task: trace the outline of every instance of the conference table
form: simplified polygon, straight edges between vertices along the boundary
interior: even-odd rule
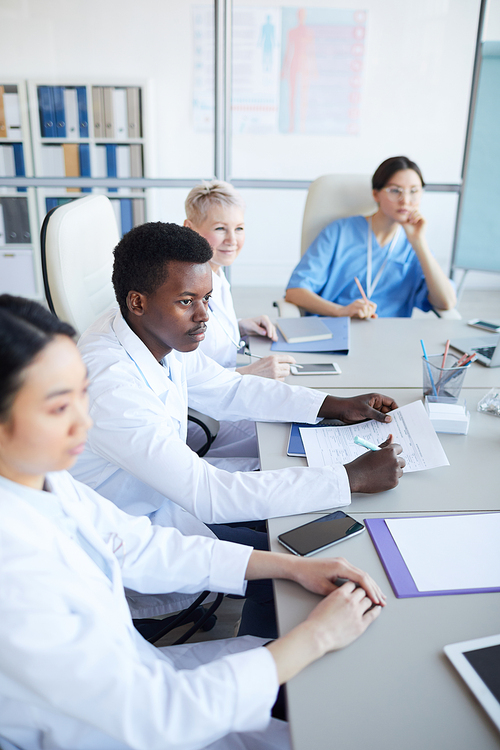
[[[332,354],[301,353],[292,355],[299,363],[312,363],[337,362],[341,370],[341,375],[289,376],[286,383],[316,388],[367,388],[371,389],[407,387],[422,388],[422,353],[420,339],[424,340],[428,356],[442,353],[447,339],[468,338],[475,336],[495,340],[499,336],[467,326],[466,321],[439,319],[434,316],[423,318],[384,318],[369,320],[352,320],[350,327],[350,349],[348,355]],[[464,388],[477,387],[491,388],[500,385],[500,368],[489,368],[477,363],[471,363],[465,379]],[[268,339],[253,336],[250,340],[251,353],[260,356],[270,354],[270,344]],[[450,353],[458,353],[451,348]]]
[[[368,532],[318,554],[327,557],[342,555],[377,579],[389,600],[377,621],[347,649],[329,654],[300,673],[286,686],[293,750],[355,750],[359,748],[415,750],[487,750],[500,747],[500,733],[443,653],[443,645],[500,633],[500,593],[437,596],[397,599],[393,592]],[[471,417],[468,435],[438,435],[451,465],[425,471],[404,474],[396,489],[372,495],[353,494],[348,511],[356,520],[454,513],[500,511],[500,419],[476,410],[479,399],[500,382],[500,371],[474,364],[468,369],[463,392]],[[403,319],[352,321],[349,356],[300,354],[294,355],[299,362],[338,361],[343,373],[338,376],[290,376],[288,382],[317,388],[344,397],[379,389],[393,397],[400,406],[422,398],[422,370],[420,341],[423,337],[429,354],[442,352],[447,338],[470,336],[471,329],[462,321]],[[319,598],[289,581],[274,582],[279,633],[283,635],[307,616]],[[285,456],[290,425],[260,422],[257,427],[262,471],[307,463],[305,459]],[[317,513],[268,520],[271,549],[287,553],[277,541],[277,534],[317,518]],[[250,351],[263,355],[269,351],[269,343],[253,337]]]

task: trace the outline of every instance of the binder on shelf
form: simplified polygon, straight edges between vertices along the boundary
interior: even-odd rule
[[[105,129],[102,137],[113,139],[115,137],[114,122],[113,99],[113,87],[103,87],[104,116]]]
[[[92,91],[93,117],[94,127],[94,137],[99,138],[105,138],[104,111],[103,88],[99,86],[93,86]]]
[[[132,199],[120,199],[121,215],[121,230],[123,235],[132,229],[133,225]]]
[[[52,177],[63,177],[66,175],[63,149],[61,145],[43,145],[41,150],[42,154],[42,160],[43,176]]]
[[[29,224],[28,206],[26,198],[0,198],[0,204],[3,209],[3,216],[5,231],[5,240],[6,244],[12,244],[29,243],[31,240],[31,236]]]
[[[4,104],[4,99],[3,101],[4,93],[4,86],[0,84],[0,137],[7,138],[7,129],[5,117]]]
[[[56,137],[55,114],[52,87],[46,86],[38,86],[38,93],[39,113],[40,121],[40,129],[42,137]]]
[[[68,198],[48,197],[45,199],[46,211],[47,213],[53,208],[63,205],[77,199],[75,198]]]
[[[88,138],[89,136],[88,111],[86,87],[81,86],[77,87],[76,86],[79,119],[79,130],[81,138]]]
[[[80,133],[78,99],[76,87],[65,87],[63,92],[67,137],[75,139],[79,137]]]
[[[0,246],[6,244],[6,236],[4,219],[3,208],[2,204],[0,202]]]
[[[89,144],[79,144],[79,151],[80,176],[85,177],[91,177],[90,149]],[[93,190],[90,188],[81,188],[82,193],[89,193]]]
[[[0,147],[0,176],[5,177],[12,177],[16,176],[16,170],[13,145],[9,144],[2,144]]]
[[[16,176],[25,176],[25,167],[23,147],[23,143],[12,143],[13,154],[15,166],[15,172]],[[27,192],[27,188],[18,187],[16,192]]]
[[[111,204],[114,212],[118,231],[121,235],[121,208],[119,199],[110,199]]]
[[[66,138],[66,123],[64,101],[64,88],[60,86],[53,86],[53,95],[55,119],[56,131],[56,136],[60,138]]]
[[[106,145],[95,145],[94,149],[93,172],[93,177],[100,178],[105,178],[107,175],[107,166]]]
[[[128,136],[128,122],[127,99],[127,90],[124,88],[115,87],[112,91],[113,106],[114,128],[115,135],[114,136],[116,140],[127,140]]]
[[[132,203],[132,208],[133,226],[139,226],[145,223],[145,206],[144,199],[133,198]]]
[[[116,147],[113,143],[105,146],[106,150],[106,155],[107,177],[116,177],[117,175],[116,150]],[[108,192],[117,192],[117,188],[108,188]]]
[[[80,176],[80,172],[79,151],[78,144],[69,143],[67,144],[63,144],[62,147],[64,157],[65,177],[76,177]],[[80,188],[68,187],[66,192],[80,192]]]
[[[140,89],[137,87],[127,87],[127,102],[128,124],[128,138],[136,138],[141,137],[142,130],[141,129],[141,110]]]
[[[4,85],[3,100],[4,114],[6,129],[6,138],[18,139],[22,137],[22,133],[20,111],[18,90],[16,85]]]

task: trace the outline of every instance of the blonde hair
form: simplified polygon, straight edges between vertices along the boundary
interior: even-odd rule
[[[232,207],[236,206],[244,210],[245,206],[243,199],[230,183],[220,180],[204,181],[199,185],[195,186],[189,193],[186,199],[185,204],[186,218],[198,227],[204,220],[211,206],[215,204],[224,207]]]

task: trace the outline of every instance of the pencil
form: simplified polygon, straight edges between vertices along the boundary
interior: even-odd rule
[[[362,296],[363,300],[367,303],[369,303],[369,300],[365,293],[365,292],[358,278],[354,276],[354,280]]]
[[[446,359],[448,352],[450,344],[450,340],[448,339],[446,342],[441,369],[444,369],[445,367]]]

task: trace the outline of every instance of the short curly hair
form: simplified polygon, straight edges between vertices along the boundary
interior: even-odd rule
[[[164,283],[168,275],[168,265],[170,261],[180,261],[188,263],[201,264],[208,262],[212,257],[212,251],[208,241],[192,229],[172,223],[151,222],[136,227],[124,235],[114,250],[114,261],[112,279],[116,297],[122,314],[126,319],[128,313],[127,296],[130,291],[136,291],[145,294],[152,294]]]

